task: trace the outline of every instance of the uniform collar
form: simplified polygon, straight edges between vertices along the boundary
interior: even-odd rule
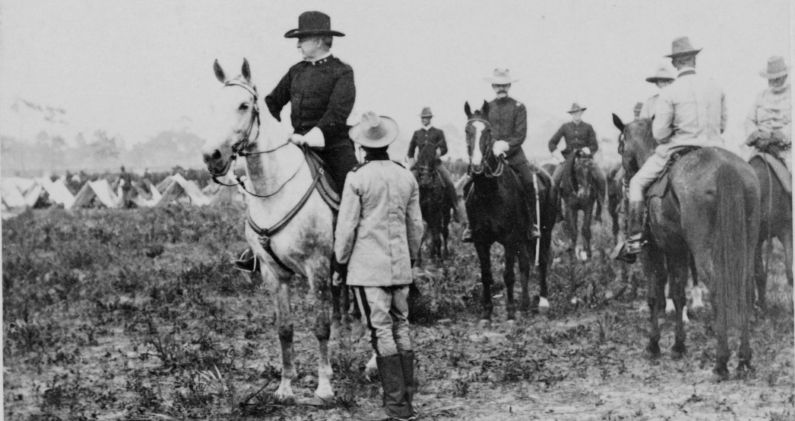
[[[678,77],[680,77],[690,75],[695,75],[696,73],[695,68],[691,67],[683,67],[678,73]]]
[[[386,160],[390,159],[387,151],[385,150],[382,151],[378,150],[371,150],[367,152],[365,159],[366,162],[373,161]]]
[[[304,61],[308,62],[314,66],[323,64],[328,61],[328,60],[332,55],[330,51],[317,58],[313,59],[308,59]]]
[[[421,129],[424,130],[428,131],[432,129],[433,128],[434,128],[432,124],[431,124],[427,126],[422,126]]]

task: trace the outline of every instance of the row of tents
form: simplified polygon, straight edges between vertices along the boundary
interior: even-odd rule
[[[1,209],[4,216],[15,214],[27,208],[57,206],[67,209],[92,208],[159,207],[175,204],[186,204],[198,206],[205,206],[244,201],[241,193],[236,189],[210,184],[202,190],[196,182],[185,179],[181,174],[173,174],[155,186],[147,180],[130,182],[131,186],[126,186],[123,178],[113,183],[115,187],[106,179],[85,182],[76,194],[72,194],[66,184],[66,179],[62,177],[53,181],[46,177],[33,179],[15,177],[3,178],[0,184],[0,195]]]

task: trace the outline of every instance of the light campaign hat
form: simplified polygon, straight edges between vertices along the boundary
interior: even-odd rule
[[[301,14],[298,19],[298,28],[287,31],[284,36],[286,38],[298,38],[308,36],[336,36],[343,37],[345,34],[331,29],[330,21],[330,17],[324,13],[317,11],[308,11]]]
[[[398,133],[398,125],[394,120],[386,116],[379,116],[371,111],[367,111],[361,117],[361,121],[350,129],[349,134],[350,138],[355,142],[363,146],[373,148],[378,148],[387,146],[396,140]]]
[[[700,52],[702,49],[695,49],[691,44],[689,37],[685,36],[674,39],[672,43],[672,50],[671,54],[665,56],[672,58],[685,55],[694,55]]]
[[[676,78],[673,73],[667,65],[661,65],[653,75],[646,78],[645,80],[651,83],[655,83],[659,81],[672,81]]]
[[[588,108],[587,107],[583,107],[578,104],[579,103],[574,102],[571,107],[570,110],[567,111],[567,113],[574,113],[582,111],[584,111]]]
[[[774,79],[782,77],[788,75],[789,67],[785,62],[783,57],[779,56],[773,56],[768,59],[766,69],[762,70],[760,73],[761,76],[768,79]]]
[[[499,68],[495,68],[491,77],[484,78],[492,84],[501,85],[512,84],[510,83],[518,82],[518,79],[511,78],[510,69]]]
[[[433,117],[433,114],[430,107],[424,107],[421,112],[420,115],[420,117],[424,118],[428,118]]]

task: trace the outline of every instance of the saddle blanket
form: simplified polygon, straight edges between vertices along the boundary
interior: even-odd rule
[[[749,163],[754,157],[758,157],[766,162],[771,170],[780,181],[784,189],[788,194],[792,195],[792,175],[790,169],[788,168],[783,160],[770,154],[762,152],[757,152],[749,158]]]
[[[664,168],[660,175],[647,189],[645,193],[646,200],[656,197],[662,197],[667,193],[670,182],[669,172],[674,163],[683,156],[695,150],[699,149],[699,147],[684,147],[673,153]]]

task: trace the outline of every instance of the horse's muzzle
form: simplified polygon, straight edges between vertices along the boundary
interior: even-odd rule
[[[211,153],[207,153],[203,154],[203,159],[205,163],[210,174],[214,176],[222,176],[226,174],[231,166],[232,159],[224,160],[220,151],[216,149],[216,150]]]

